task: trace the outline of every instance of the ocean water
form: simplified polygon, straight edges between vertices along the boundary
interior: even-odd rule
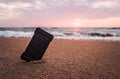
[[[49,28],[41,27],[41,28],[50,33],[54,35],[55,38],[62,39],[78,39],[76,40],[81,39],[96,40],[109,40],[116,41],[120,41],[120,28],[57,28],[53,27]],[[0,30],[0,37],[32,37],[34,33],[35,28],[22,28],[24,27],[17,28],[13,27],[15,28],[6,27],[5,29],[5,27],[1,27]]]

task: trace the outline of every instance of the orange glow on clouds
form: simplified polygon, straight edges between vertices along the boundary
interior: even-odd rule
[[[106,18],[108,19],[104,18],[106,19],[102,19],[88,20],[82,20],[83,22],[83,26],[92,27],[110,27],[115,26],[116,27],[120,27],[120,18]]]

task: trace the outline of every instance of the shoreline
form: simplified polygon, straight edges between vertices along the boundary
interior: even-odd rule
[[[78,40],[91,41],[105,41],[116,42],[120,42],[120,40],[116,40],[108,39],[92,39],[80,38],[61,38],[57,37],[59,38],[55,37],[54,36],[54,40],[75,40],[80,41]],[[3,37],[1,36],[0,38],[24,38],[31,39],[33,37]]]

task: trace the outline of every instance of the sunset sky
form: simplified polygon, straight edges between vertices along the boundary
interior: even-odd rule
[[[12,26],[13,27],[23,27],[28,26],[26,27],[42,26],[61,27],[120,27],[120,0],[0,0],[0,27],[4,27],[4,26],[8,27]]]

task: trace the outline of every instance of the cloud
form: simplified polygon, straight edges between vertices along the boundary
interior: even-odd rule
[[[118,0],[74,0],[73,4],[75,4],[77,6],[84,6],[88,7],[95,8],[99,9],[104,8],[104,9],[111,8],[119,7],[120,5],[120,4],[118,4],[120,1]]]
[[[66,6],[69,2],[69,0],[51,0],[48,4],[51,6]],[[46,0],[46,2],[47,2],[47,1]]]
[[[118,0],[100,0],[98,1],[94,1],[91,5],[92,8],[114,8],[118,5],[119,7]]]
[[[20,14],[22,13],[18,12],[7,10],[0,10],[0,19],[4,19],[13,18],[14,17],[15,18]]]
[[[47,8],[46,4],[43,2],[39,0],[35,0],[33,4],[31,2],[31,7],[32,7],[36,9],[42,9]]]
[[[40,10],[47,7],[46,6],[43,2],[42,2],[38,0],[37,0],[33,2],[19,2],[15,1],[15,2],[4,3],[0,3],[0,19],[4,19],[15,18],[15,16],[19,15],[25,11],[25,10],[36,9]]]
[[[91,3],[87,0],[74,0],[74,2],[73,2],[75,6],[89,6],[90,4],[88,3]]]
[[[30,7],[32,6],[28,3],[17,2],[13,2],[8,4],[2,3],[0,3],[0,8],[5,9],[11,10],[18,9],[25,9]]]

